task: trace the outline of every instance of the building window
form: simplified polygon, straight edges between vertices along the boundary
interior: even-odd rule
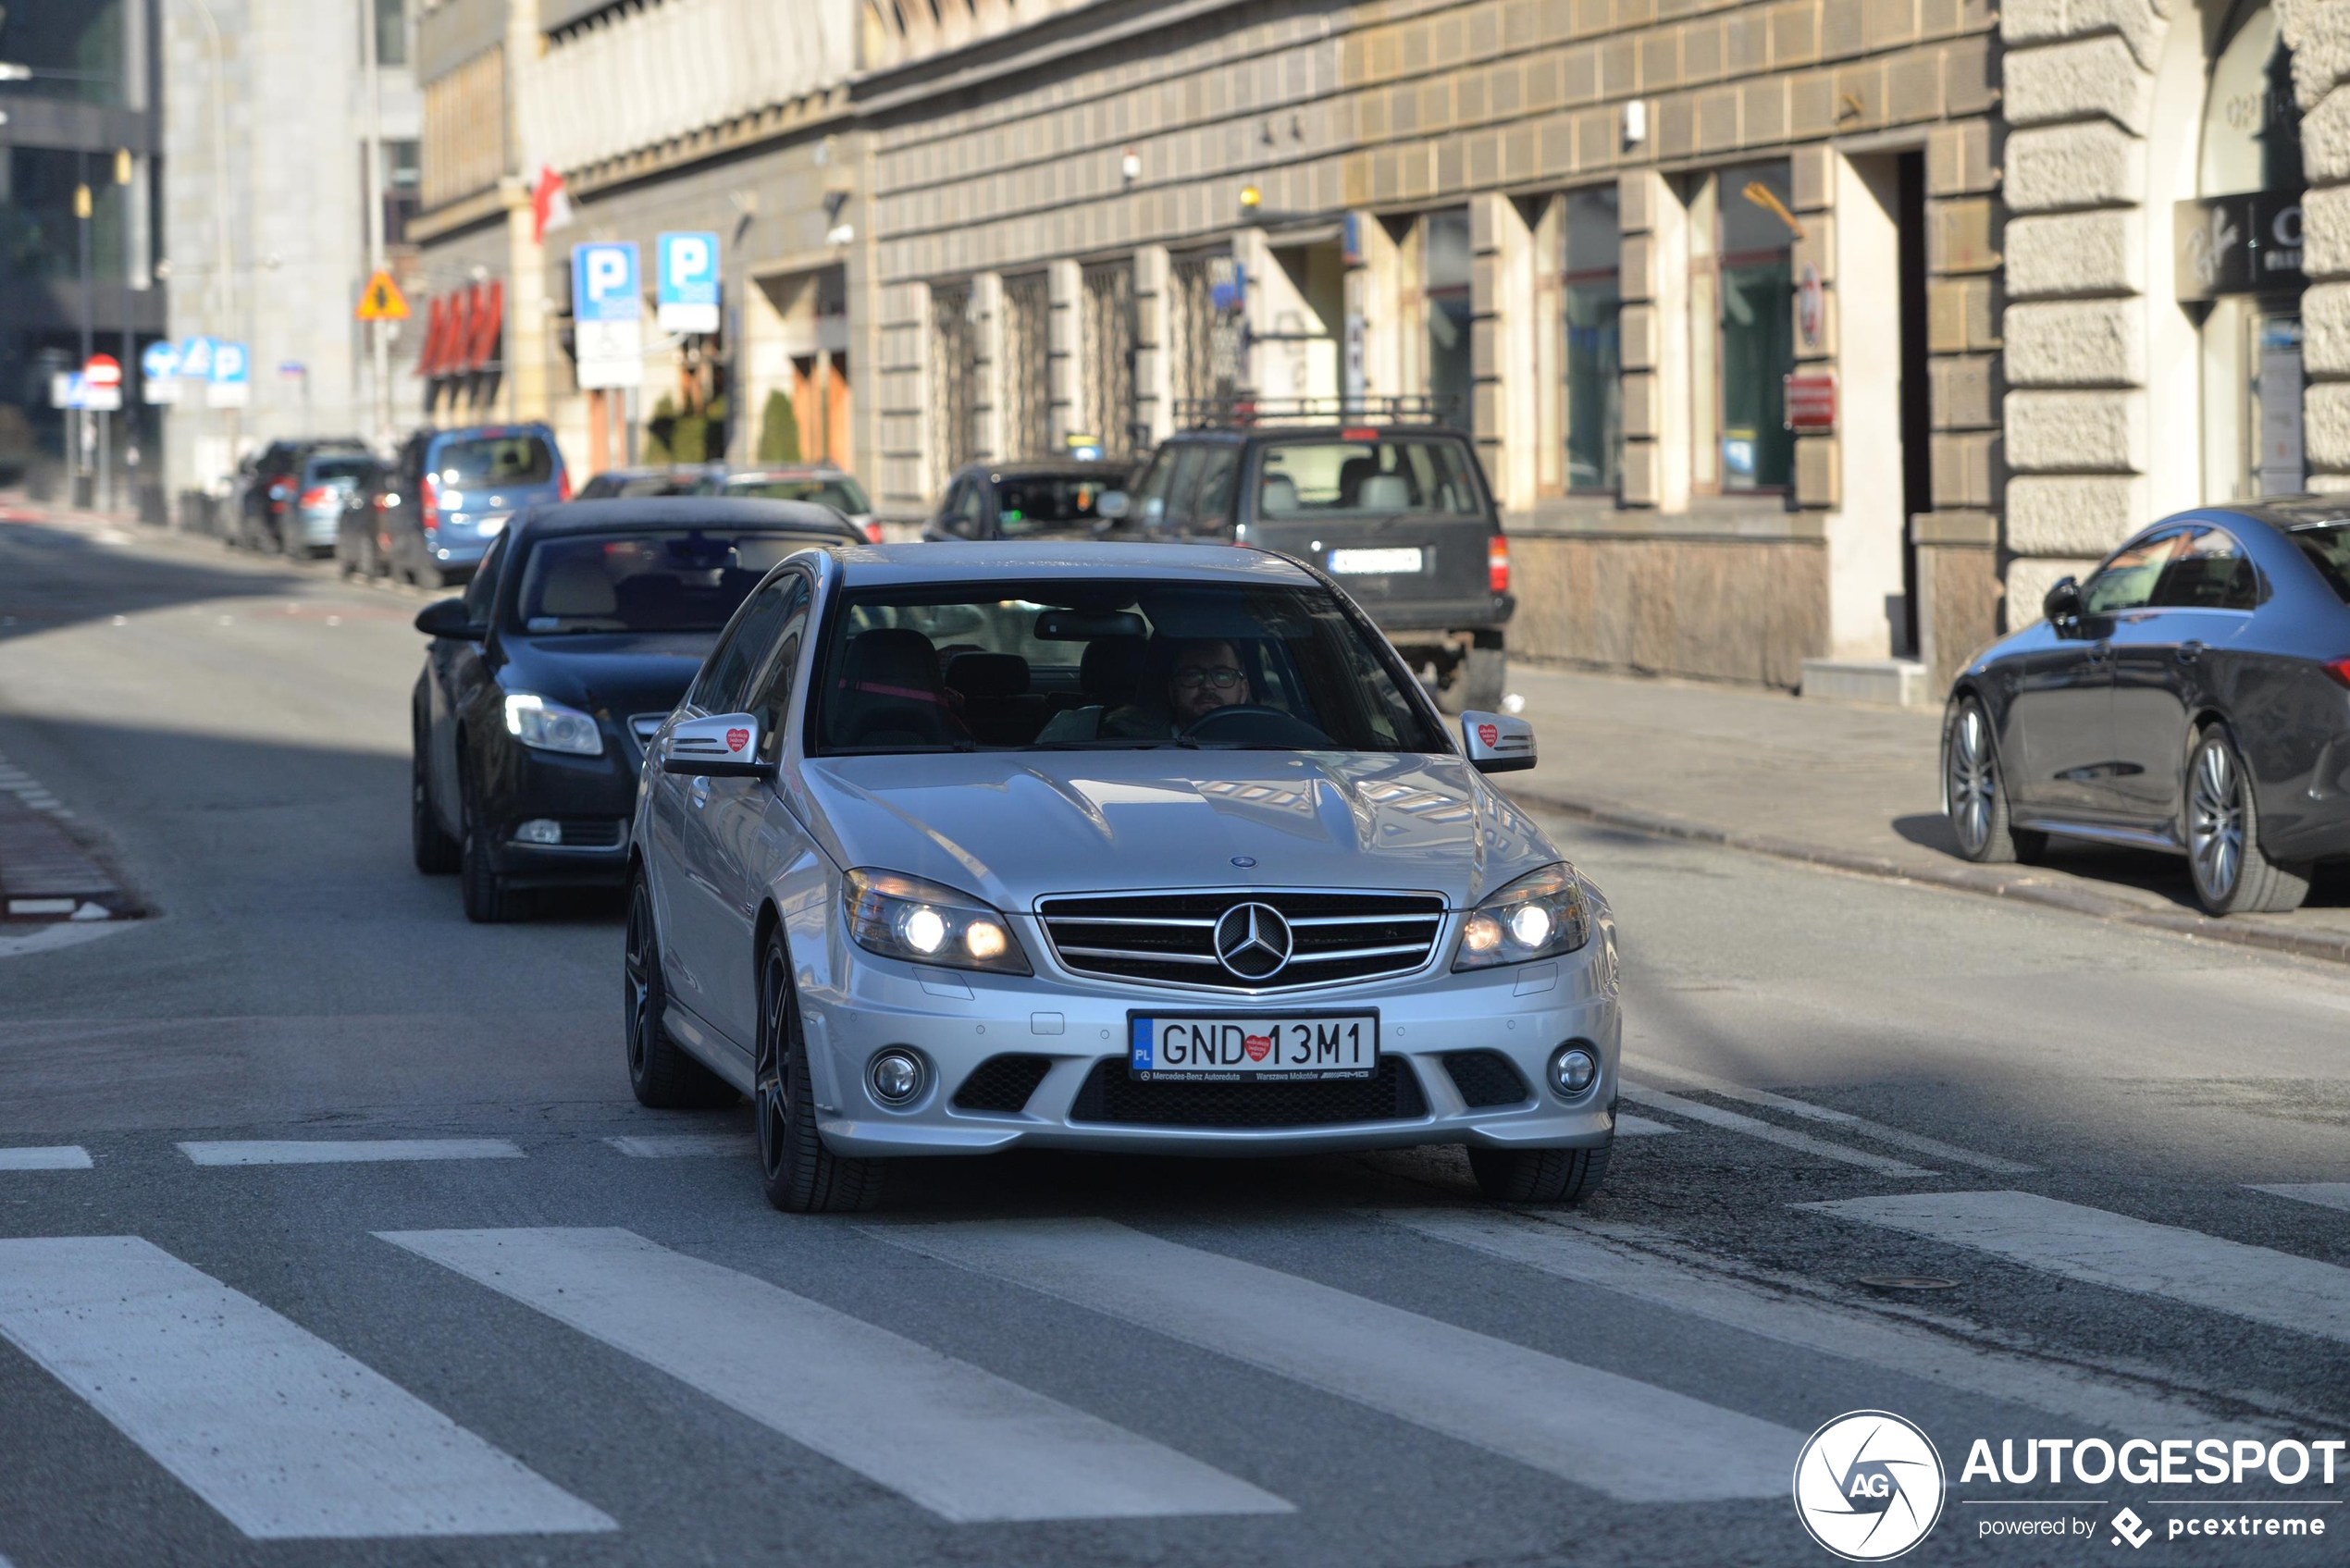
[[[973,322],[973,291],[969,282],[932,287],[932,403],[930,417],[934,444],[931,491],[943,491],[951,476],[977,455],[972,426],[976,414],[977,346]]]
[[[409,62],[406,0],[373,0],[372,12],[376,33],[376,59],[378,67],[405,67]]]
[[[11,93],[25,93],[112,105],[124,102],[125,64],[124,0],[77,0],[63,4],[16,4],[0,8],[0,59],[31,68],[31,75],[0,93],[0,104]]]
[[[1002,288],[1004,316],[1001,340],[1006,359],[1002,378],[1007,405],[1001,416],[1001,457],[1048,456],[1050,404],[1049,368],[1049,299],[1046,274],[1037,273],[1004,278]]]
[[[406,244],[406,228],[421,209],[421,171],[420,144],[414,140],[386,140],[380,143],[382,157],[378,189],[383,207],[384,241],[387,246],[395,247]],[[360,143],[360,159],[364,175],[366,143]],[[365,212],[363,196],[362,231],[365,241]]]
[[[1620,233],[1617,190],[1611,186],[1568,193],[1565,202],[1564,309],[1567,485],[1569,491],[1615,493],[1620,488],[1623,433],[1620,370]]]
[[[1084,434],[1090,434],[1104,458],[1121,459],[1132,456],[1135,446],[1135,364],[1137,338],[1132,263],[1097,264],[1082,269],[1081,332]]]
[[[1467,427],[1474,414],[1470,397],[1473,379],[1470,215],[1465,209],[1427,214],[1422,222],[1423,278],[1429,336],[1427,389],[1440,415]]]
[[[1727,169],[1718,177],[1719,484],[1725,492],[1787,489],[1792,484],[1794,439],[1784,425],[1784,378],[1793,371],[1791,231],[1784,216],[1791,198],[1788,164],[1778,162]]]

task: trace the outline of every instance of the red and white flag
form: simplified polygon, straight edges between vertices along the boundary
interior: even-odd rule
[[[573,221],[573,210],[563,178],[550,166],[542,166],[533,194],[534,243],[542,241],[549,231],[565,227]]]

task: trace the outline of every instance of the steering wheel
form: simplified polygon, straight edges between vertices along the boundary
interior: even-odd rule
[[[1280,709],[1260,704],[1238,704],[1217,708],[1200,716],[1180,733],[1182,739],[1206,739],[1213,727],[1234,721],[1255,721],[1258,728],[1273,732],[1267,737],[1299,746],[1328,746],[1329,737],[1314,726]]]

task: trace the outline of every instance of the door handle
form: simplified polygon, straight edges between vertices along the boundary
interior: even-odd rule
[[[706,806],[711,788],[711,781],[707,775],[697,775],[689,788],[689,796],[692,804],[697,809]]]
[[[2191,639],[2179,646],[2175,652],[2175,656],[2180,662],[2190,663],[2195,662],[2207,646],[2200,640]]]

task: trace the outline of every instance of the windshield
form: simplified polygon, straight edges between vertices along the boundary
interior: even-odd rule
[[[2289,536],[2336,594],[2346,603],[2350,603],[2350,523],[2333,523],[2316,526],[2294,529]]]
[[[872,510],[865,495],[854,480],[844,475],[794,478],[746,476],[727,479],[723,492],[728,496],[812,502],[828,505],[850,516],[866,514]]]
[[[1442,753],[1450,747],[1398,681],[1378,643],[1321,587],[1099,581],[1022,585],[936,585],[850,593],[833,620],[809,729],[820,755],[992,749],[1130,749],[1157,747]]]
[[[1114,486],[1094,477],[1044,476],[1011,476],[997,482],[999,529],[1008,536],[1046,528],[1097,521],[1099,498]]]
[[[744,534],[703,529],[679,529],[545,539],[531,547],[515,611],[523,630],[534,635],[717,631],[774,564],[817,541],[805,535]]]
[[[542,484],[551,482],[556,460],[550,446],[537,434],[525,434],[451,439],[441,444],[433,456],[434,473],[441,485],[453,486]]]
[[[1477,515],[1480,507],[1465,445],[1451,438],[1402,437],[1280,444],[1265,450],[1258,475],[1258,514],[1267,520],[1391,515],[1399,513]]]
[[[313,485],[332,484],[352,486],[366,478],[377,465],[365,456],[313,460],[306,467],[305,477]]]

